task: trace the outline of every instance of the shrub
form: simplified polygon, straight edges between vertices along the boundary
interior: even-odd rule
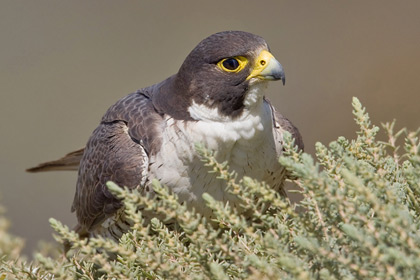
[[[133,229],[122,237],[119,244],[103,238],[95,238],[80,240],[76,234],[54,219],[49,220],[56,231],[56,239],[63,244],[67,240],[72,243],[72,250],[64,256],[52,258],[38,253],[32,263],[15,261],[13,253],[4,257],[0,279],[225,279],[416,279],[420,272],[420,235],[419,231],[420,203],[420,146],[417,132],[407,132],[403,129],[394,134],[394,122],[382,125],[389,138],[384,142],[376,139],[379,128],[371,125],[368,114],[355,97],[353,103],[355,120],[360,127],[355,140],[349,140],[341,137],[327,146],[316,143],[316,161],[309,155],[297,151],[289,134],[285,138],[286,153],[279,160],[293,176],[304,198],[298,205],[304,210],[299,211],[287,200],[265,184],[246,177],[238,181],[234,173],[228,173],[226,163],[217,163],[212,153],[201,146],[197,146],[205,164],[223,180],[227,182],[229,190],[239,197],[248,216],[240,214],[234,209],[215,200],[208,194],[203,195],[207,203],[214,212],[217,219],[208,221],[179,203],[176,197],[156,182],[152,184],[158,196],[153,199],[143,197],[137,192],[123,189],[110,182],[108,186],[115,195],[124,199],[125,211],[134,224]],[[162,220],[154,219],[145,227],[141,212],[136,211],[138,205],[144,205],[147,210],[161,214]],[[165,225],[165,219],[177,221],[177,230],[170,230]],[[404,151],[397,144],[398,138],[405,134]]]

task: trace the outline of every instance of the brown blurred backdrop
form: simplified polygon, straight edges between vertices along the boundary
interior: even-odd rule
[[[351,112],[351,96],[357,96],[367,108],[374,122],[378,124],[396,118],[398,127],[416,128],[420,126],[419,110],[420,100],[420,1],[195,1],[113,1],[1,0],[0,5],[0,86],[1,144],[0,148],[1,202],[8,210],[7,215],[13,223],[12,232],[26,238],[28,243],[26,252],[31,252],[38,240],[51,240],[51,232],[47,218],[54,217],[71,226],[76,222],[70,210],[75,188],[76,173],[66,172],[39,174],[28,174],[23,170],[42,161],[55,159],[84,145],[106,109],[118,99],[134,90],[160,81],[176,72],[189,51],[201,40],[212,33],[224,30],[244,30],[263,36],[269,44],[273,53],[285,68],[287,79],[286,87],[273,82],[267,94],[274,104],[299,127],[304,137],[307,152],[313,153],[316,140],[328,144],[339,136],[354,137],[355,126]]]

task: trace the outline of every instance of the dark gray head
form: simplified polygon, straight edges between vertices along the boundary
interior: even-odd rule
[[[191,118],[188,109],[193,103],[211,108],[217,108],[220,115],[234,118],[241,114],[245,106],[244,102],[246,94],[251,86],[260,82],[268,80],[284,80],[284,74],[281,64],[270,54],[268,45],[262,37],[250,33],[239,31],[226,31],[211,35],[199,43],[186,58],[176,75],[168,80],[172,89],[163,102],[167,103],[165,111],[177,118]]]

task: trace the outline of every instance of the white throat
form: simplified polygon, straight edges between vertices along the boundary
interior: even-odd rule
[[[256,107],[261,104],[264,94],[265,91],[268,85],[268,81],[260,81],[254,78],[253,77],[250,81],[250,87],[246,94],[244,101],[245,108],[251,111],[253,107]]]
[[[250,114],[254,114],[261,109],[264,92],[267,87],[268,82],[254,81],[250,80],[251,85],[247,92],[245,96],[244,103],[245,108],[242,113],[237,119],[247,118]],[[220,113],[217,107],[212,108],[207,106],[203,104],[198,104],[193,101],[192,105],[188,106],[188,111],[190,115],[194,120],[216,122],[229,122],[233,120],[230,116],[226,116]]]

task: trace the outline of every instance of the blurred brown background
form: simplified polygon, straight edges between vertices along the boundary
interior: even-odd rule
[[[420,126],[419,110],[420,96],[420,1],[198,1],[74,1],[40,0],[36,1],[2,0],[0,4],[0,101],[1,129],[0,164],[2,204],[8,209],[7,216],[13,221],[12,231],[28,240],[27,252],[31,252],[38,240],[51,240],[51,232],[47,218],[54,217],[71,226],[76,222],[70,210],[75,188],[76,173],[66,172],[39,174],[28,174],[23,170],[42,161],[55,159],[84,145],[106,109],[118,99],[134,90],[160,81],[177,71],[186,56],[197,43],[210,34],[224,30],[244,30],[263,36],[271,47],[273,53],[285,68],[287,79],[286,87],[274,82],[269,89],[268,96],[281,111],[299,127],[304,137],[307,152],[313,153],[316,140],[328,144],[339,136],[354,137],[355,126],[351,112],[351,96],[358,96],[376,124],[396,118],[398,127],[416,128]]]

